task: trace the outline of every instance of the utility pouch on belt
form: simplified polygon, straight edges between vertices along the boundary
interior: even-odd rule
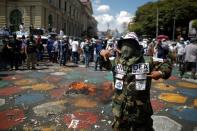
[[[123,116],[122,115],[124,100],[124,95],[114,95],[112,99],[113,99],[112,107],[112,111],[114,115],[114,116],[119,117]]]
[[[123,89],[124,81],[125,71],[124,73],[123,66],[121,64],[117,64],[117,66],[115,68],[116,75],[115,76],[115,87],[116,89],[121,90]]]
[[[147,77],[146,73],[147,74],[150,72],[149,63],[137,63],[139,64],[134,64],[132,67],[132,74],[136,75],[135,76],[136,84],[135,88],[136,86],[136,90],[141,91],[146,90],[146,81]]]

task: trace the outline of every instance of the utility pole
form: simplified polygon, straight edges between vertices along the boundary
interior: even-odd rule
[[[158,4],[157,7],[157,11],[156,24],[156,39],[158,35],[158,30],[159,22],[158,21],[159,17],[159,13]]]
[[[175,30],[176,26],[176,17],[174,17],[173,28],[173,37],[172,37],[174,41],[175,39],[175,32],[176,28]]]

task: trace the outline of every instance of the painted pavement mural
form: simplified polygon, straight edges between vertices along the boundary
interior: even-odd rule
[[[92,67],[88,68],[80,67],[60,67],[56,65],[51,64],[39,66],[38,70],[25,70],[8,72],[10,71],[0,71],[0,130],[32,131],[36,130],[46,131],[63,130],[98,131],[110,131],[112,122],[111,101],[111,97],[113,93],[112,73],[107,71],[94,71]],[[175,70],[169,80],[161,80],[153,81],[151,92],[151,100],[154,111],[154,127],[156,130],[167,131],[171,129],[175,129],[172,131],[192,131],[197,129],[197,84],[181,80],[176,76],[176,72]],[[162,125],[162,122],[170,123]]]

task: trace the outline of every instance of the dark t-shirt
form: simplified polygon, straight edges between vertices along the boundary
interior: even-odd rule
[[[91,49],[91,46],[89,44],[85,44],[83,48],[85,53],[90,53]]]
[[[28,40],[27,43],[27,53],[35,53],[36,51],[36,45],[34,40]]]

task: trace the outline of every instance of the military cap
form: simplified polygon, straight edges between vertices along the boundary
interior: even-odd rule
[[[138,51],[139,50],[141,49],[139,42],[139,40],[135,32],[130,32],[128,33],[124,36],[118,41],[118,45],[117,45],[120,50],[121,48],[125,43],[129,43],[134,45]]]

